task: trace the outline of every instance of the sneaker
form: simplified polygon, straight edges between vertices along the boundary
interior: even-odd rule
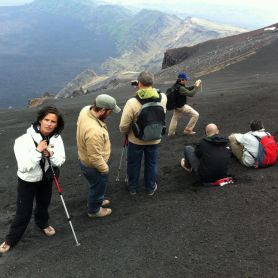
[[[10,245],[9,245],[5,242],[3,242],[0,246],[0,253],[2,254],[8,252],[10,249]]]
[[[51,226],[50,226],[46,227],[46,228],[42,230],[45,235],[48,236],[52,236],[56,234],[56,233],[55,229]]]
[[[96,213],[88,213],[88,217],[91,218],[99,218],[108,216],[112,213],[112,209],[108,208],[103,208],[101,207],[99,211]]]
[[[153,196],[155,192],[157,189],[157,183],[155,183],[155,187],[152,191],[148,191],[147,195],[149,196]]]
[[[184,135],[192,135],[196,134],[196,132],[186,128],[184,130]]]
[[[182,168],[186,170],[187,172],[191,173],[192,172],[192,168],[190,167],[189,166],[186,160],[184,159],[186,158],[182,158],[180,163]]]

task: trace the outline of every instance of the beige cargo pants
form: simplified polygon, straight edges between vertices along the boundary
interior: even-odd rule
[[[178,121],[182,116],[183,114],[187,114],[190,118],[190,119],[185,129],[189,131],[192,131],[195,126],[197,122],[199,117],[199,113],[190,106],[186,104],[184,106],[180,108],[176,108],[174,111],[169,127],[168,136],[173,135],[175,134]]]

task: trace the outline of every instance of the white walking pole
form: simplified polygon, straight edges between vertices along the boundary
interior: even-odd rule
[[[56,186],[57,190],[59,194],[65,211],[67,218],[68,221],[72,231],[76,244],[76,246],[80,246],[80,243],[79,243],[77,238],[72,224],[71,219],[68,212],[62,193],[62,190],[59,184],[53,168],[49,158],[47,159],[53,175],[54,182]]]

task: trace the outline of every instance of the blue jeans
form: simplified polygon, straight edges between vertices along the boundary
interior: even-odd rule
[[[144,153],[144,178],[146,190],[150,192],[154,190],[156,182],[157,168],[158,144],[154,145],[137,145],[130,142],[128,143],[127,166],[127,170],[129,190],[131,192],[135,192],[138,190],[138,186],[141,166],[141,161]]]
[[[185,146],[184,151],[184,156],[186,160],[192,168],[193,172],[198,176],[198,169],[200,164],[200,160],[199,159],[196,155],[195,152],[195,148],[192,146]]]
[[[101,174],[97,169],[93,168],[87,167],[81,163],[80,164],[81,170],[83,174],[87,180],[89,184],[88,201],[88,213],[97,213],[100,209],[102,202],[104,199],[104,195],[106,191],[108,183],[109,178],[109,174]]]

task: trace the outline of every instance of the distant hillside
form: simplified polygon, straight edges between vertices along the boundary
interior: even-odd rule
[[[240,33],[246,30],[229,26],[220,25],[204,20],[191,17],[183,20],[175,16],[166,14],[158,11],[143,10],[132,17],[129,23],[125,23],[125,29],[119,26],[122,33],[119,41],[120,45],[125,45],[125,49],[121,47],[120,55],[115,58],[110,58],[102,65],[102,69],[110,74],[121,71],[140,71],[144,69],[148,69],[156,72],[161,69],[161,63],[165,50],[175,47],[186,46],[191,46],[211,39],[218,38]]]
[[[43,94],[45,91],[58,92],[71,80],[81,72],[89,68],[98,74],[110,77],[116,73],[119,74],[126,71],[139,71],[146,68],[157,72],[160,68],[165,50],[170,48],[191,45],[211,39],[239,33],[245,30],[226,26],[218,25],[202,20],[194,18],[181,19],[176,16],[156,11],[145,10],[135,13],[121,6],[113,5],[108,5],[100,1],[78,0],[36,0],[30,4],[22,6],[8,7],[0,7],[0,68],[1,106],[16,106],[25,104],[29,98]]]
[[[175,79],[178,71],[187,71],[193,76],[201,76],[224,68],[232,64],[234,64],[244,60],[248,57],[253,55],[266,46],[271,44],[273,42],[278,40],[278,23],[271,26],[274,28],[264,28],[249,32],[243,33],[238,35],[212,40],[189,47],[185,47],[170,49],[165,53],[162,65],[162,71],[157,76],[158,79],[162,81],[169,81]],[[273,58],[277,64],[277,59]]]

